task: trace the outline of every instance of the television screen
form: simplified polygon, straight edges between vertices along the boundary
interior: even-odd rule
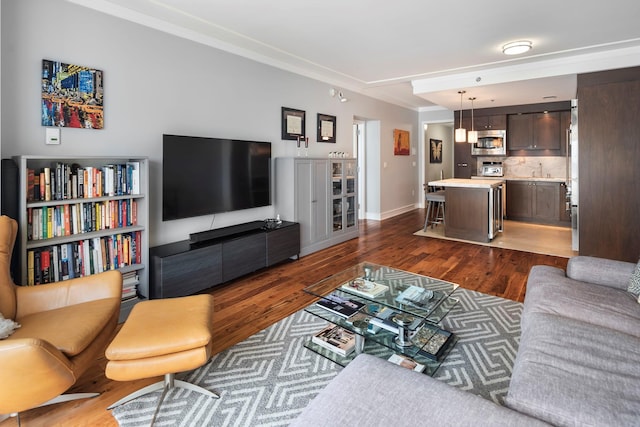
[[[264,142],[171,135],[164,134],[163,139],[163,164],[162,168],[163,184],[163,221],[172,220],[271,205],[271,143]]]

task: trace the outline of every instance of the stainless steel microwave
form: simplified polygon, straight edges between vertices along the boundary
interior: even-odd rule
[[[477,155],[488,156],[495,155],[506,156],[506,130],[483,130],[478,132],[478,142],[471,144],[471,155]]]

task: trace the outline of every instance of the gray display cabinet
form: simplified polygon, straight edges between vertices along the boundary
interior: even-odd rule
[[[301,255],[306,255],[359,236],[357,212],[357,186],[356,171],[357,163],[355,159],[297,158],[281,157],[275,159],[276,190],[275,205],[276,211],[282,218],[300,223],[301,245]]]

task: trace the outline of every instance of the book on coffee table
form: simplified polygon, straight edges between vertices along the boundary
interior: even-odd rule
[[[422,372],[425,370],[426,366],[417,362],[413,359],[405,355],[399,354],[392,354],[387,360],[391,362],[405,368],[410,369],[417,372]]]
[[[364,307],[364,303],[355,300],[344,298],[334,293],[322,298],[315,304],[333,313],[346,318],[350,317]]]
[[[342,285],[340,289],[359,295],[370,298],[375,298],[383,294],[390,288],[386,285],[364,279],[358,278],[350,281]]]
[[[312,337],[312,342],[320,346],[336,353],[344,357],[353,352],[355,348],[355,334],[334,324],[329,324],[324,328]]]

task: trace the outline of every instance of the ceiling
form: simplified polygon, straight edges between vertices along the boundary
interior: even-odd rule
[[[66,0],[71,2],[322,81],[344,93],[355,92],[420,111],[461,108],[459,90],[466,90],[464,108],[470,108],[469,97],[476,97],[474,108],[480,108],[568,100],[576,96],[576,75],[580,73],[640,65],[640,3],[636,0],[541,0],[526,3],[503,0],[440,2],[421,0],[268,0]],[[501,51],[502,44],[518,40],[533,41],[533,49],[520,56],[505,56]]]

